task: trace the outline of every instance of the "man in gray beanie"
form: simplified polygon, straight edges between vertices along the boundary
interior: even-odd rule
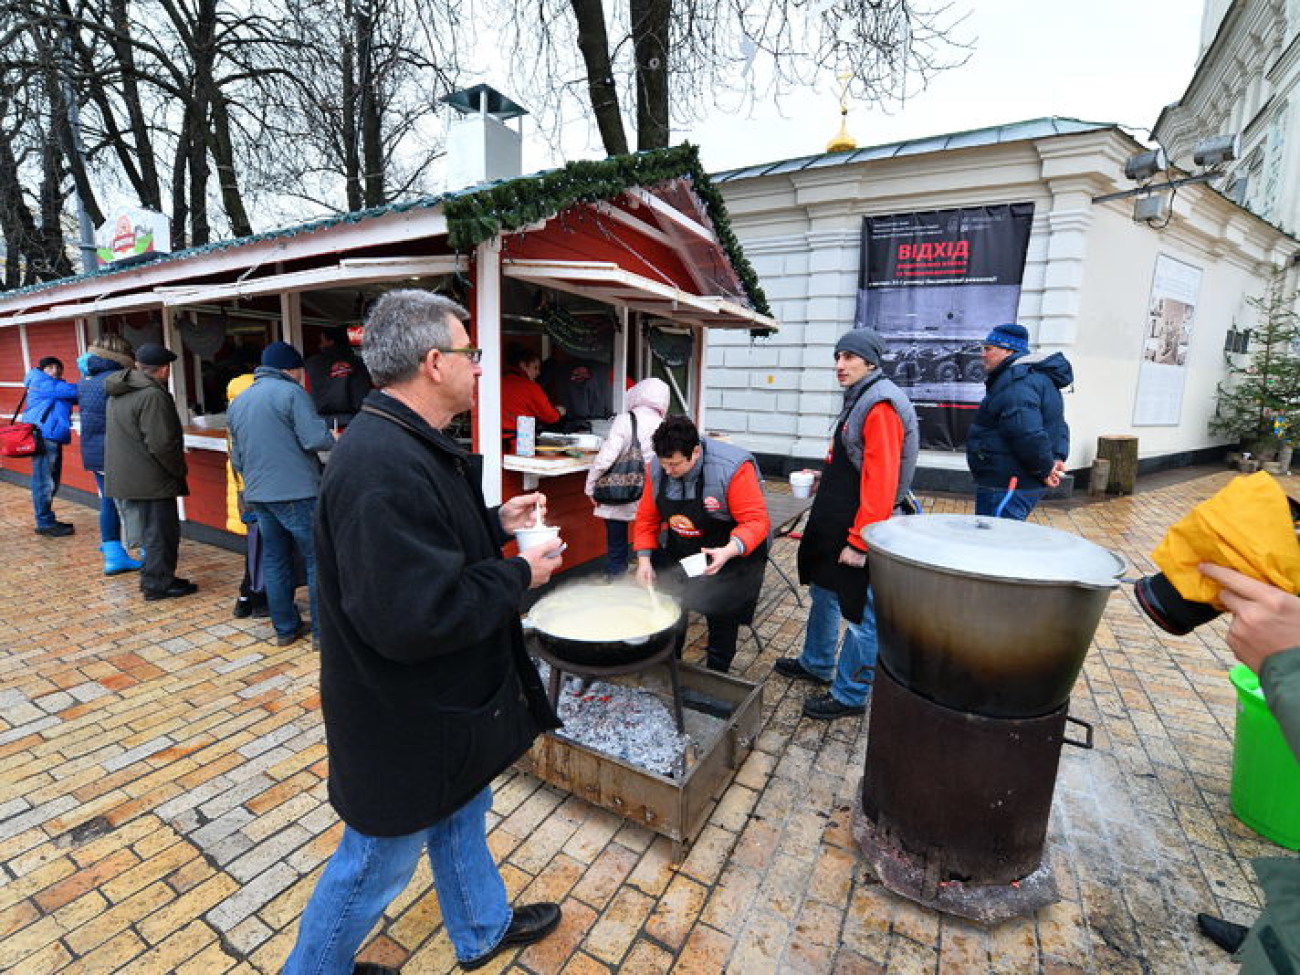
[[[231,465],[244,480],[244,499],[254,513],[263,545],[263,564],[269,610],[278,646],[294,644],[306,630],[294,599],[297,580],[293,548],[301,552],[306,568],[313,636],[317,626],[313,524],[322,468],[317,452],[331,449],[335,440],[325,420],[317,414],[313,400],[301,384],[304,361],[298,350],[286,342],[274,342],[264,350],[252,384],[228,408]]]
[[[881,334],[863,327],[844,334],[835,345],[836,380],[844,391],[843,407],[837,420],[821,481],[798,552],[799,581],[809,585],[811,604],[802,655],[777,660],[773,669],[784,676],[829,686],[827,692],[805,700],[803,715],[823,720],[864,713],[877,657],[877,636],[862,529],[890,517],[898,507],[906,510],[919,447],[919,429],[916,413],[907,397],[880,369],[885,347]],[[848,624],[841,648],[839,632],[841,615]]]

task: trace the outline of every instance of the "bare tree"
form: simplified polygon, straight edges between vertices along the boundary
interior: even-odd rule
[[[757,66],[768,80],[767,90],[754,97],[774,97],[790,86],[832,81],[852,99],[876,105],[923,87],[936,73],[964,62],[967,47],[952,35],[960,19],[950,3],[928,9],[908,0],[722,0],[538,0],[530,5],[498,0],[500,17],[510,26],[511,63],[516,66],[516,83],[540,102],[541,113],[555,128],[565,123],[566,107],[581,97],[609,155],[628,151],[627,126],[632,125],[639,150],[670,145],[673,122],[696,118],[719,103],[720,96],[752,81]]]
[[[454,25],[459,14],[454,2],[428,4],[410,0],[290,0],[287,8],[296,45],[283,51],[286,82],[279,86],[271,123],[291,150],[263,160],[285,192],[334,210],[381,206],[415,191],[425,190],[429,165],[441,154],[441,139],[435,133],[439,96],[452,90],[459,68]],[[344,199],[333,196],[341,184]]]
[[[4,287],[11,288],[73,273],[62,226],[65,166],[60,113],[66,112],[66,96],[57,67],[58,42],[44,24],[30,22],[18,4],[0,9],[0,157],[0,229],[5,245]]]

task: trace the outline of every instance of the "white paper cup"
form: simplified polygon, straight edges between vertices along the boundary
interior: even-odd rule
[[[806,498],[810,497],[815,476],[812,471],[794,471],[789,476],[792,495],[797,498]]]
[[[695,577],[700,575],[708,568],[708,558],[705,553],[700,552],[680,560],[680,564],[688,577]]]
[[[558,537],[559,531],[558,526],[543,526],[541,527],[530,527],[518,529],[515,533],[515,538],[520,552],[547,545]]]

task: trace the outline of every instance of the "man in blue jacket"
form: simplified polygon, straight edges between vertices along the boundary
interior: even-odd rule
[[[997,325],[986,338],[983,347],[986,393],[966,438],[967,461],[976,486],[976,513],[1024,521],[1047,489],[1060,485],[1069,451],[1069,432],[1060,389],[1073,382],[1072,366],[1059,352],[1037,361],[1021,361],[1030,351],[1027,329],[1016,323]],[[1016,490],[1011,490],[1011,479],[1016,478]]]
[[[335,440],[325,420],[318,415],[312,398],[302,386],[304,359],[288,342],[273,342],[264,351],[252,385],[231,404],[228,411],[228,426],[231,437],[231,464],[244,480],[244,499],[254,512],[263,543],[263,564],[269,608],[278,646],[289,646],[303,635],[305,627],[293,597],[296,587],[295,546],[302,555],[306,568],[313,639],[318,639],[313,524],[322,470],[317,451],[330,450]]]
[[[31,493],[35,515],[35,533],[50,537],[64,537],[74,534],[74,525],[56,520],[51,505],[61,482],[62,462],[62,449],[71,439],[71,409],[78,399],[77,386],[62,379],[63,363],[55,356],[45,356],[24,378],[28,406],[22,420],[39,426],[44,442],[44,449],[32,458]]]

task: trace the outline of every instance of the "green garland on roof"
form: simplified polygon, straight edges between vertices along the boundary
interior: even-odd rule
[[[512,232],[555,215],[575,205],[610,200],[632,187],[650,187],[671,179],[687,178],[704,204],[717,238],[737,273],[754,310],[768,317],[772,314],[765,295],[730,226],[724,200],[703,169],[694,145],[686,145],[596,160],[580,160],[543,174],[502,181],[480,189],[444,200],[444,213],[448,221],[449,243],[454,250],[465,251],[499,234]],[[765,335],[769,330],[753,330]]]

